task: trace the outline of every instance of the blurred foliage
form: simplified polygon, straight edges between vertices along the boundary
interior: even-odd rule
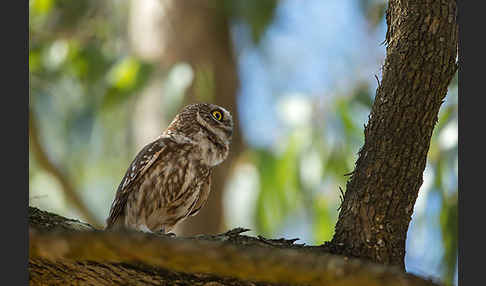
[[[198,100],[204,102],[213,102],[214,98],[215,90],[215,81],[213,67],[209,64],[201,64],[194,69],[196,69],[196,73],[194,85],[195,93]]]
[[[369,110],[371,101],[371,93],[364,91],[363,85],[359,85],[351,96],[337,95],[323,106],[319,104],[320,98],[304,99],[305,104],[316,107],[311,112],[312,122],[304,122],[300,125],[291,127],[287,136],[281,139],[282,145],[275,150],[255,150],[253,154],[254,163],[257,167],[260,178],[260,189],[256,212],[257,231],[269,235],[275,235],[281,227],[287,223],[288,218],[297,212],[304,211],[312,220],[313,243],[321,243],[332,238],[334,226],[337,219],[340,192],[339,186],[345,187],[346,179],[346,174],[353,170],[357,151],[363,142],[362,130],[360,124],[361,118],[352,115],[360,111]],[[329,140],[330,132],[334,132],[335,141]]]
[[[230,18],[237,19],[247,23],[250,29],[252,38],[255,43],[258,43],[266,29],[273,19],[274,13],[278,3],[278,0],[237,0],[233,1],[222,1],[223,12],[230,16]]]
[[[438,194],[442,204],[440,212],[440,225],[442,233],[444,251],[443,264],[442,266],[445,283],[452,284],[457,266],[458,248],[458,181],[457,164],[458,160],[457,137],[458,108],[457,101],[457,91],[458,83],[456,74],[449,88],[449,97],[440,112],[437,126],[433,136],[429,153],[429,163],[434,167],[435,173],[432,190]],[[446,136],[451,136],[450,133],[455,133],[456,140],[453,145],[446,141]]]
[[[368,21],[368,22],[372,28],[376,28],[383,20],[386,12],[387,5],[387,1],[383,0],[361,0],[357,2],[359,2],[361,10],[366,17]]]
[[[124,21],[127,17],[127,2],[108,1],[30,0],[29,5],[29,55],[30,105],[39,120],[38,125],[41,140],[47,152],[56,164],[66,170],[77,189],[84,193],[89,184],[86,179],[103,178],[112,167],[126,164],[130,157],[120,158],[118,154],[130,154],[128,138],[121,138],[119,132],[126,133],[124,126],[130,122],[126,119],[130,114],[130,100],[147,82],[153,69],[152,64],[143,62],[131,54],[126,39],[126,26]],[[39,172],[34,163],[29,166],[30,178]],[[121,104],[120,108],[112,109]],[[102,159],[99,154],[105,154]]]

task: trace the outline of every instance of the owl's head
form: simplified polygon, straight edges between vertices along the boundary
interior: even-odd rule
[[[215,160],[219,163],[227,157],[232,137],[233,129],[233,120],[231,114],[224,108],[217,105],[205,103],[199,103],[186,106],[178,113],[168,128],[166,132],[175,138],[179,138],[179,141],[184,142],[185,140],[197,144],[203,149],[202,153],[208,152],[208,156],[216,156],[220,159]],[[206,146],[208,144],[211,146]]]

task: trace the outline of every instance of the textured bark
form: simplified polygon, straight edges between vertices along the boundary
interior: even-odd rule
[[[405,244],[407,231],[419,189],[422,184],[427,154],[433,130],[438,117],[439,109],[447,92],[448,85],[457,69],[456,61],[458,27],[456,21],[456,1],[450,0],[431,1],[427,0],[391,0],[387,11],[386,58],[383,68],[383,78],[378,88],[368,123],[364,130],[365,140],[351,178],[347,184],[344,198],[332,242],[333,252],[356,257],[367,258],[380,263],[394,265],[404,268]]]
[[[244,229],[237,229],[218,235],[210,235],[194,237],[171,237],[133,232],[111,232],[99,231],[86,224],[71,220],[33,208],[29,208],[29,273],[30,285],[204,285],[208,286],[225,285],[396,285],[438,285],[430,281],[403,272],[398,269],[356,259],[351,259],[326,253],[325,247],[307,246],[299,244],[293,244],[295,240],[271,239],[241,235]]]
[[[143,265],[120,263],[101,263],[89,261],[70,261],[66,260],[54,262],[47,259],[29,259],[29,271],[30,285],[48,285],[52,286],[57,285],[61,286],[68,285],[149,285],[212,286],[220,286],[224,285],[237,286],[269,286],[275,284],[251,282],[232,278],[220,277],[212,275],[198,274],[187,274]]]

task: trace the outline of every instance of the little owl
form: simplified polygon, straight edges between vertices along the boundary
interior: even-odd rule
[[[216,105],[203,103],[187,105],[174,119],[165,132],[154,141],[145,146],[137,155],[126,172],[117,190],[107,221],[106,229],[113,229],[124,228],[142,231],[167,233],[179,222],[189,216],[195,215],[205,203],[210,191],[212,169],[227,158],[232,135],[233,123],[231,114],[223,108]]]

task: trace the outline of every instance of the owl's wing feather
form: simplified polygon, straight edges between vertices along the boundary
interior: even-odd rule
[[[136,180],[141,177],[160,156],[161,153],[166,149],[167,145],[164,141],[168,139],[164,137],[161,137],[156,140],[146,145],[137,155],[130,165],[125,174],[116,192],[115,198],[112,204],[109,216],[107,219],[107,224],[106,228],[108,229],[119,223],[117,220],[122,217],[131,187]]]
[[[210,192],[211,178],[210,174],[211,176],[210,169],[209,171],[206,180],[201,188],[198,199],[197,200],[194,207],[188,215],[188,216],[192,216],[196,215],[199,211],[205,204],[208,198]]]

